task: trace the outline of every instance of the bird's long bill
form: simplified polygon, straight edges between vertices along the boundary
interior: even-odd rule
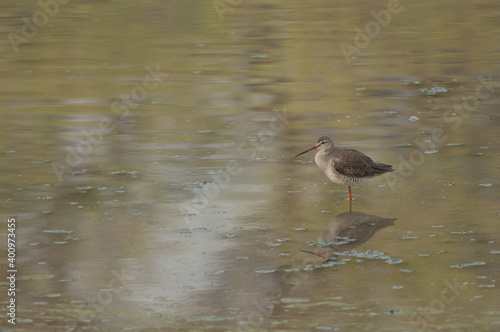
[[[314,150],[318,148],[318,146],[315,146],[301,153],[297,154],[294,158],[295,158],[312,150]]]

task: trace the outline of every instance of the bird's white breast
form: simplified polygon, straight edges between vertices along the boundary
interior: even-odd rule
[[[317,165],[321,168],[330,180],[335,183],[342,184],[342,179],[340,174],[336,172],[334,167],[335,163],[334,159],[330,158],[327,158],[329,154],[322,152],[324,151],[320,151],[316,154],[315,159],[315,161]]]

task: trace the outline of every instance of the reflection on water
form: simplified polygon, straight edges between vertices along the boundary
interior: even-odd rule
[[[343,284],[340,274],[344,268],[348,268],[351,261],[356,261],[358,265],[363,261],[378,261],[382,264],[396,264],[394,259],[372,247],[366,247],[364,252],[357,252],[353,249],[366,243],[377,231],[394,224],[395,218],[385,218],[356,211],[341,213],[327,221],[327,227],[322,231],[318,241],[307,241],[309,245],[319,247],[314,253],[299,249],[306,243],[301,241],[278,254],[283,258],[291,258],[287,263],[270,266],[268,261],[272,258],[274,249],[262,252],[264,257],[256,257],[242,248],[232,250],[231,256],[246,257],[242,262],[236,262],[225,269],[210,272],[220,276],[217,280],[217,287],[211,291],[200,292],[193,295],[191,300],[200,311],[208,302],[216,315],[209,320],[218,321],[230,321],[234,326],[244,329],[263,328],[269,326],[269,320],[286,325],[291,318],[287,313],[291,308],[316,310],[327,304],[349,309],[349,303],[342,301],[342,294],[348,286]],[[257,236],[261,241],[269,236],[268,232],[263,230],[261,235],[250,235],[242,231],[238,234],[239,242],[243,244],[251,237]],[[279,248],[283,244],[294,240],[285,238],[267,244],[272,248]],[[330,280],[338,280],[328,287],[334,293],[324,293],[320,285]],[[326,221],[316,220],[318,226],[324,227]],[[180,320],[189,320],[189,317],[179,317]],[[250,256],[238,256],[245,253]],[[338,259],[338,255],[342,255],[343,259]],[[307,237],[313,235],[307,232]]]
[[[497,108],[500,103],[498,1],[404,1],[387,23],[387,2],[283,1],[219,1],[230,6],[222,15],[211,1],[70,1],[4,1],[0,33],[2,89],[0,95],[2,159],[0,176],[3,218],[16,217],[18,325],[0,321],[0,329],[21,331],[222,330],[426,330],[451,329],[497,331],[500,314],[498,278],[499,261],[499,120]],[[391,178],[379,177],[355,190],[354,208],[371,214],[338,214],[347,209],[346,188],[330,184],[317,170],[292,161],[296,151],[323,134],[331,136],[340,146],[352,147],[398,168]],[[356,31],[376,26],[378,17],[385,25],[364,44],[356,46]],[[358,48],[349,60],[341,49],[344,43]],[[53,12],[44,19],[44,3],[61,4]],[[24,37],[15,50],[8,39],[11,33]],[[38,19],[36,34],[23,26]],[[0,292],[7,295],[8,283],[0,281]],[[0,243],[6,244],[6,231],[1,229]],[[392,219],[372,216],[398,216],[398,223]],[[0,267],[7,271],[5,255]]]
[[[371,215],[358,211],[346,212],[336,215],[329,223],[327,227],[321,235],[317,243],[314,243],[318,248],[313,254],[322,258],[326,262],[338,260],[338,253],[349,251],[368,241],[375,233],[384,228],[393,225],[396,218],[387,218]]]

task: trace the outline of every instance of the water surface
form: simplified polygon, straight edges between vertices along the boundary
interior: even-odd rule
[[[2,35],[1,137],[3,156],[1,179],[3,218],[16,217],[17,325],[1,320],[0,326],[7,331],[227,330],[342,331],[498,331],[500,320],[497,281],[500,260],[498,172],[499,34],[500,11],[496,2],[405,1],[393,8],[382,2],[248,1],[152,1],[60,4],[44,22],[40,4],[7,1],[0,31]],[[331,183],[314,163],[314,151],[294,160],[293,156],[312,146],[320,135],[330,135],[337,145],[358,149],[380,162],[392,164],[399,172],[353,187],[353,212],[349,214],[348,189]],[[33,14],[40,19],[36,33],[24,27],[22,17],[33,23]],[[1,243],[7,249],[7,227],[2,229]],[[7,294],[8,282],[0,284],[2,294]],[[10,299],[3,295],[3,311]],[[368,29],[368,39],[359,32]]]

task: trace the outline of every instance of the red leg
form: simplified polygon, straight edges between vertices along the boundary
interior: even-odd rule
[[[351,188],[349,185],[349,199],[350,207],[349,212],[352,212],[352,197]]]

